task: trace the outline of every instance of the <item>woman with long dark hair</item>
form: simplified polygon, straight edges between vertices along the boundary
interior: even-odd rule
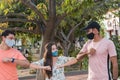
[[[34,62],[29,66],[33,68],[38,68],[42,66],[47,66],[43,69],[45,69],[46,80],[65,80],[64,69],[65,66],[68,66],[76,63],[78,61],[76,59],[72,57],[58,56],[58,52],[57,45],[53,42],[48,43],[45,47],[45,51],[43,59],[40,60],[36,62]]]

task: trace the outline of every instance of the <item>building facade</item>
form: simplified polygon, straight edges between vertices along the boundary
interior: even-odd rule
[[[120,20],[119,22],[120,19],[118,15],[119,14],[119,10],[113,10],[115,11],[110,11],[104,16],[105,18],[103,21],[105,28],[105,34],[107,35],[104,35],[108,38],[109,38],[114,35],[120,36]]]

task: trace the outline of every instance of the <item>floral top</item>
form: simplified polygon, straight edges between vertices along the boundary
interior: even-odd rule
[[[72,57],[59,56],[54,66],[53,67],[52,73],[53,75],[50,79],[46,78],[46,80],[65,80],[64,69],[65,68],[57,68],[59,69],[55,68],[59,65],[65,64],[66,62],[74,58]],[[43,66],[44,64],[44,58],[36,62],[33,62],[33,64],[35,64]]]

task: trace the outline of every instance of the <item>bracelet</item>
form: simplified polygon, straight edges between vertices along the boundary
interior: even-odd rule
[[[15,58],[12,58],[11,62],[14,63]]]

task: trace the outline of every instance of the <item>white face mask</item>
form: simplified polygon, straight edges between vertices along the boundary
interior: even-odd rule
[[[6,39],[5,42],[9,47],[11,47],[15,44],[15,40],[11,39],[13,40],[9,39]]]

